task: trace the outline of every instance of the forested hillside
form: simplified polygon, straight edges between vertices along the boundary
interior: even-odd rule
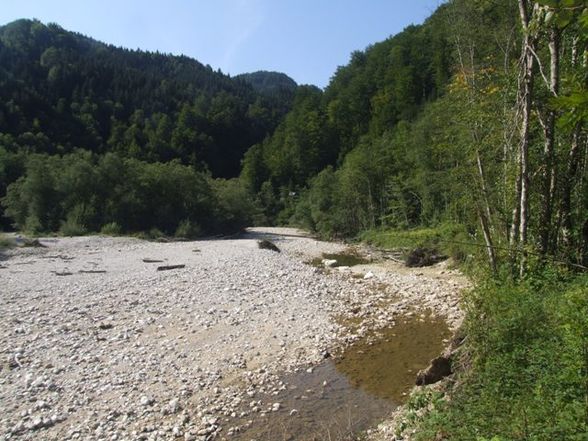
[[[471,2],[456,0],[443,5],[422,26],[410,26],[401,33],[351,56],[349,64],[338,69],[326,90],[299,88],[292,110],[271,137],[247,151],[241,176],[251,189],[259,194],[269,218],[298,223],[328,236],[351,236],[373,228],[410,228],[448,223],[463,226],[462,240],[488,245],[488,250],[512,245],[537,247],[541,253],[563,254],[578,264],[587,258],[588,185],[586,181],[586,101],[585,16],[580,2],[566,2],[559,10],[549,1],[528,4],[528,24],[521,24],[519,4],[511,1]],[[490,255],[491,266],[496,267],[497,255]]]
[[[140,169],[145,173],[149,163],[176,161],[186,167],[185,173],[206,173],[215,178],[233,178],[239,174],[241,158],[248,148],[268,136],[291,107],[296,83],[276,83],[270,93],[260,93],[244,79],[233,79],[190,58],[116,48],[65,30],[54,24],[45,25],[37,21],[20,20],[0,28],[0,194],[4,196],[7,186],[24,174],[29,178],[14,188],[5,206],[18,227],[41,231],[53,231],[63,222],[80,224],[79,231],[95,230],[105,223],[116,222],[126,229],[157,227],[168,230],[181,219],[167,219],[163,224],[149,219],[151,196],[141,196],[146,190],[136,189],[129,182],[144,182],[147,178],[126,176],[124,190],[107,176],[122,177]],[[143,222],[128,222],[127,215],[106,214],[104,208],[124,203],[111,200],[108,204],[100,195],[120,192],[139,202]],[[105,173],[106,183],[99,184],[85,172],[101,170],[98,164],[115,163],[129,164],[122,174],[120,170]],[[32,190],[35,172],[45,189]],[[157,181],[147,193],[162,191],[164,184]],[[103,159],[105,155],[116,155],[117,161]],[[186,216],[193,208],[180,210],[180,216]],[[77,190],[85,181],[89,187]],[[11,221],[3,219],[6,227]],[[204,215],[199,208],[199,219]]]

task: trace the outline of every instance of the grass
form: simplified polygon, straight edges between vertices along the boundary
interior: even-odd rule
[[[462,368],[458,376],[457,386],[448,391],[451,399],[435,403],[432,410],[419,420],[410,422],[417,427],[416,441],[438,440],[519,441],[588,440],[588,274],[572,275],[545,268],[536,271],[521,282],[488,280],[479,284],[466,299],[467,317],[464,327],[468,337],[461,356]]]

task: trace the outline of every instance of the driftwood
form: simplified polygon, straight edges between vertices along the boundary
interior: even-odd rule
[[[181,264],[177,265],[159,266],[157,267],[157,271],[161,271],[177,269],[185,268],[185,264]]]
[[[59,259],[68,261],[73,260],[74,260],[74,257],[72,257],[61,255],[48,255],[44,256],[40,256],[41,259]]]
[[[406,257],[405,265],[409,268],[430,266],[447,259],[447,256],[438,253],[437,250],[428,248],[420,248],[420,247],[411,251]]]
[[[55,275],[60,276],[69,276],[73,275],[73,273],[65,271],[61,272],[57,271],[52,271]]]
[[[77,272],[82,273],[87,273],[91,274],[100,273],[105,273],[108,271],[104,270],[80,270]]]
[[[141,260],[145,263],[161,263],[165,261],[163,260],[154,259],[146,258],[145,258]]]

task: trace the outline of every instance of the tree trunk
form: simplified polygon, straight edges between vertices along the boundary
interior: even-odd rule
[[[520,182],[519,209],[518,236],[520,248],[523,250],[520,263],[520,275],[524,275],[526,263],[524,252],[527,242],[529,211],[529,187],[530,183],[529,176],[529,139],[532,97],[534,74],[534,54],[533,56],[535,41],[530,37],[529,23],[528,0],[519,0],[519,10],[524,33],[522,56],[522,86],[520,92],[521,117],[520,142],[519,176]]]
[[[580,125],[578,124],[573,131],[570,151],[569,151],[565,175],[562,176],[561,189],[561,203],[559,216],[559,220],[561,227],[561,243],[564,250],[567,251],[572,247],[572,240],[571,233],[573,229],[571,206],[571,198],[574,176],[576,175],[579,163],[580,154]]]
[[[556,184],[555,159],[555,126],[556,114],[555,110],[550,109],[547,114],[543,128],[545,140],[544,149],[544,160],[545,168],[543,178],[543,186],[542,190],[543,196],[540,221],[540,253],[545,254],[549,251],[551,243],[552,232],[553,203]],[[551,28],[549,32],[550,74],[550,82],[549,87],[552,95],[557,97],[559,90],[560,32],[555,28]]]
[[[483,198],[483,209],[479,209],[479,216],[482,229],[486,245],[489,262],[491,269],[495,275],[497,272],[497,260],[493,243],[492,236],[491,219],[492,217],[489,198],[489,193],[484,170],[479,151],[476,148],[476,158],[481,187]]]

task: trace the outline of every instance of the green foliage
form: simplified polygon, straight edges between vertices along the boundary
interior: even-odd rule
[[[11,238],[1,233],[0,234],[0,250],[11,248],[15,246],[15,241]]]
[[[15,227],[33,233],[49,232],[59,230],[66,235],[77,235],[100,230],[101,226],[117,234],[121,231],[146,231],[155,228],[168,235],[179,234],[186,237],[195,237],[205,233],[220,233],[236,231],[252,223],[257,209],[252,197],[238,181],[213,180],[207,175],[177,162],[161,163],[148,163],[133,159],[125,159],[113,154],[98,156],[82,150],[65,156],[30,155],[26,160],[26,173],[7,187],[7,196],[1,201],[6,213],[13,219]]]
[[[550,440],[554,439],[583,440],[588,433],[588,428],[585,416],[587,411],[588,355],[588,277],[584,275],[573,277],[547,268],[530,275],[521,283],[488,281],[480,284],[467,299],[468,314],[465,329],[468,336],[467,353],[471,366],[449,402],[438,406],[421,425],[417,439],[428,440],[440,433],[451,440],[468,440],[480,437],[510,440]]]
[[[69,216],[61,225],[59,233],[64,236],[82,236],[88,233],[87,229],[84,225],[80,223],[76,215]]]
[[[202,228],[196,223],[192,221],[188,220],[181,221],[176,230],[174,235],[178,238],[195,239],[202,235]]]
[[[239,179],[233,179],[231,180],[212,180],[211,183],[213,193],[215,198],[214,215],[214,225],[213,230],[219,232],[237,232],[242,230],[246,227],[253,224],[259,209],[251,193],[245,187]]]
[[[420,228],[408,230],[373,229],[362,232],[359,238],[364,242],[385,249],[412,249],[419,248],[436,249],[442,254],[449,256],[457,263],[463,264],[469,261],[473,261],[481,252],[481,247],[475,245],[481,245],[479,238],[474,237],[466,231],[465,227],[455,224],[445,223],[433,228]]]
[[[100,231],[101,234],[109,236],[117,236],[121,235],[123,231],[119,224],[116,222],[110,222],[104,225],[103,225]]]

